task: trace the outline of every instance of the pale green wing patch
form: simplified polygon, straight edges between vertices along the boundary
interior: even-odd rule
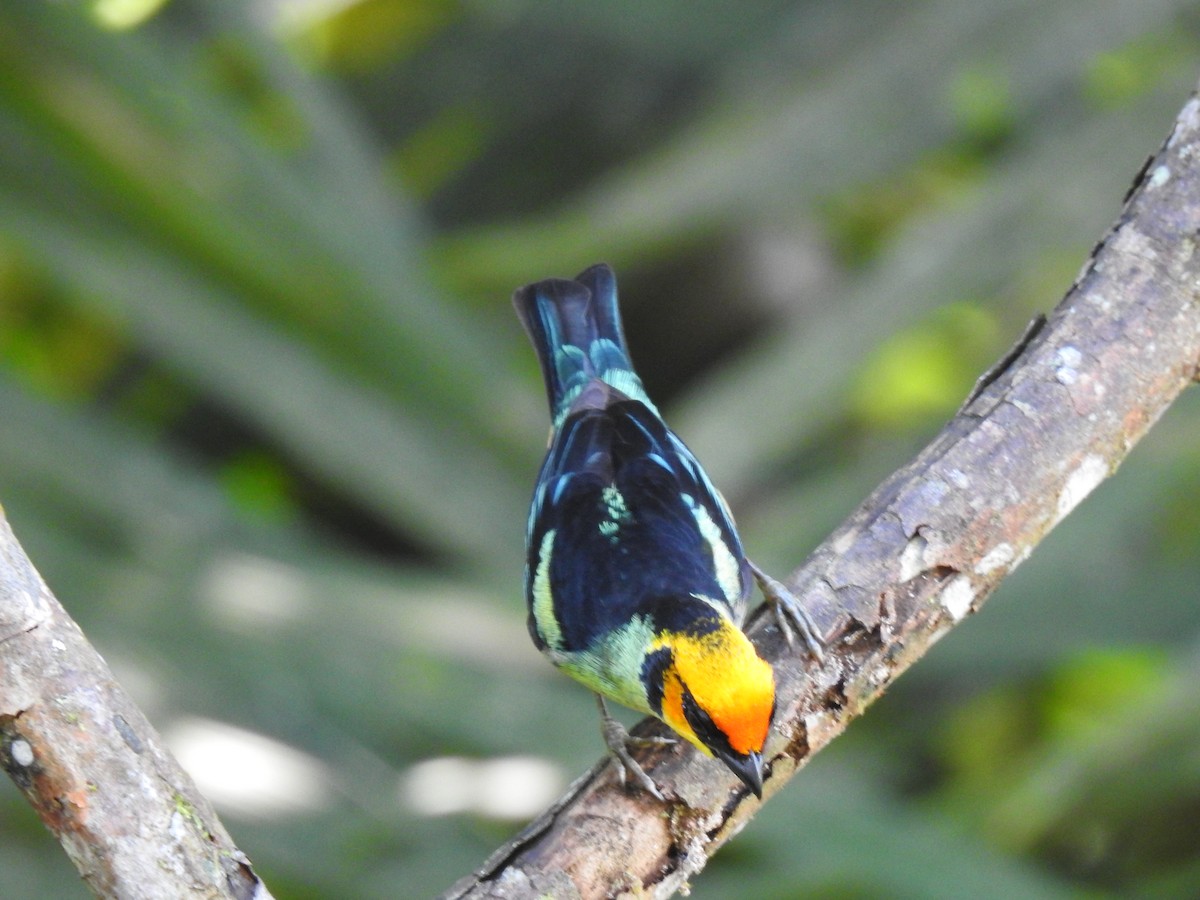
[[[550,529],[544,534],[538,553],[538,562],[532,585],[532,602],[531,607],[537,631],[549,647],[555,650],[561,650],[563,643],[561,629],[554,610],[554,604],[550,579],[550,567],[556,530]]]

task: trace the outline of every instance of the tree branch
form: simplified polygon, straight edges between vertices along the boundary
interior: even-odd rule
[[[983,378],[960,412],[916,459],[885,482],[816,550],[791,581],[830,642],[826,663],[816,670],[804,654],[791,654],[761,609],[749,631],[778,674],[778,724],[764,754],[772,761],[765,791],[768,799],[817,751],[837,735],[940,637],[978,607],[1049,531],[1109,474],[1196,374],[1200,361],[1200,163],[1200,100],[1194,94],[1178,116],[1171,136],[1140,174],[1115,225],[1096,247],[1070,291],[1051,315]],[[622,790],[603,760],[572,787],[567,796],[446,895],[454,898],[605,897],[629,892],[664,898],[678,889],[756,812],[759,804],[725,769],[681,743],[638,755],[668,799],[664,805],[644,792]],[[647,721],[638,730],[656,732],[662,727]]]
[[[102,897],[267,899],[271,896],[185,772],[162,745],[160,737],[114,679],[107,666],[48,589],[21,548],[0,509],[0,764],[62,845],[92,891]]]

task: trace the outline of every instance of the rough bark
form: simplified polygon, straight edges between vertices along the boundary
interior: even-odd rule
[[[817,751],[834,738],[936,640],[978,608],[1004,577],[1029,556],[1040,540],[1110,474],[1195,375],[1200,359],[1200,162],[1200,102],[1194,94],[1179,115],[1169,139],[1139,175],[1113,228],[1100,241],[1061,304],[982,380],[958,414],[917,458],[886,481],[818,548],[789,582],[811,611],[830,644],[826,660],[819,668],[786,647],[774,625],[760,615],[749,631],[776,669],[779,689],[777,727],[765,753],[771,764],[764,795],[767,800]],[[760,803],[726,771],[681,743],[638,755],[667,798],[662,804],[644,792],[623,790],[604,761],[576,783],[566,797],[446,895],[458,898],[668,896],[685,884],[756,811]]]
[[[190,779],[163,746],[158,734],[114,679],[110,670],[48,589],[18,543],[6,519],[0,513],[0,763],[59,842],[94,893],[101,897],[173,900],[184,897],[267,900],[269,894]]]

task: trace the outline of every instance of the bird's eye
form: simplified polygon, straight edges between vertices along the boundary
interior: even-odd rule
[[[695,734],[714,752],[737,756],[724,732],[718,728],[709,715],[697,702],[689,689],[685,686],[683,691],[682,706],[685,718]]]

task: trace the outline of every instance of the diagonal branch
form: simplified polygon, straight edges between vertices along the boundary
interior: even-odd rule
[[[98,896],[161,898],[192,897],[269,900],[270,894],[189,778],[163,746],[159,735],[114,679],[108,667],[48,589],[25,554],[0,509],[0,764],[66,851],[90,889]]]
[[[915,460],[887,480],[817,549],[790,581],[831,643],[824,665],[817,669],[802,655],[791,655],[768,618],[759,615],[750,631],[777,672],[779,695],[776,732],[766,749],[772,765],[765,789],[768,798],[948,630],[978,608],[1004,577],[1029,555],[1040,540],[1110,474],[1187,384],[1196,379],[1200,357],[1200,102],[1195,93],[1179,114],[1169,139],[1140,173],[1115,224],[1095,249],[1061,304],[983,379],[959,413]],[[629,891],[664,898],[680,888],[758,809],[758,802],[726,771],[681,743],[641,758],[668,800],[662,804],[643,792],[623,792],[603,761],[576,783],[566,797],[447,894],[455,898],[606,897]]]

